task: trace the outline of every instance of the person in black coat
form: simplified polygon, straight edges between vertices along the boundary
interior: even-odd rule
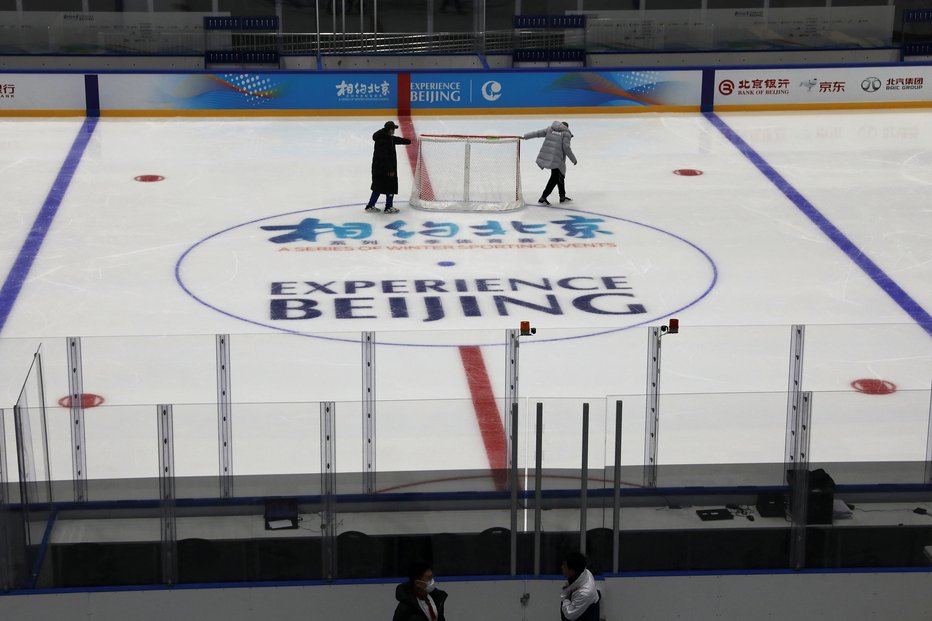
[[[429,564],[425,562],[413,562],[409,570],[409,581],[396,586],[396,599],[398,603],[395,610],[392,621],[446,621],[444,612],[445,604],[448,594],[442,590],[436,589],[432,570]]]
[[[386,202],[385,213],[398,213],[398,209],[393,207],[393,198],[398,192],[397,161],[395,145],[400,144],[405,145],[412,144],[410,139],[394,137],[395,130],[400,126],[391,121],[387,121],[382,129],[373,134],[374,148],[372,164],[372,193],[364,211],[375,213],[380,211],[375,205],[380,194],[386,194]]]

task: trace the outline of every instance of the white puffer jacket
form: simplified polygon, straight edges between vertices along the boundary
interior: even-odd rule
[[[582,616],[590,606],[601,599],[594,578],[587,568],[573,583],[564,587],[561,593],[561,610],[564,617],[570,621],[574,621]]]
[[[566,161],[567,156],[574,164],[578,163],[570,145],[573,135],[561,121],[554,121],[549,128],[528,133],[523,136],[524,140],[541,137],[546,138],[536,159],[537,165],[542,169],[559,169],[562,174],[566,174]]]

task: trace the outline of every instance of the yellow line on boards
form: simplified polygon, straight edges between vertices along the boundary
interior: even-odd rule
[[[86,116],[86,111],[82,109],[80,110],[0,110],[0,117],[81,117]]]

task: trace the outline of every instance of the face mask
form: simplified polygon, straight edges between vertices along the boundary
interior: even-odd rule
[[[424,586],[421,587],[428,593],[433,592],[436,588],[436,583],[433,579],[429,582],[417,581]]]

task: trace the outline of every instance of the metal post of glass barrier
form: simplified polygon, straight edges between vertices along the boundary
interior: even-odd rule
[[[615,424],[614,472],[613,483],[613,516],[612,539],[612,560],[613,573],[618,573],[619,569],[619,558],[620,554],[619,545],[620,513],[621,460],[622,421],[623,401],[616,401]]]
[[[794,461],[797,457],[799,439],[796,432],[798,428],[798,421],[802,400],[801,384],[803,369],[805,334],[805,325],[796,324],[791,327],[790,353],[787,398],[786,437],[785,441],[784,480],[788,482],[787,474],[794,466]]]
[[[505,395],[505,407],[504,411],[509,413],[513,411],[517,406],[519,391],[519,360],[520,330],[509,329],[505,331],[506,378]],[[506,450],[506,461],[511,452],[511,445],[509,444]],[[510,436],[507,441],[510,442]]]
[[[589,440],[589,403],[584,403],[582,414],[581,478],[580,491],[580,551],[586,555],[587,513],[588,509],[588,462]]]
[[[927,441],[925,465],[925,484],[932,484],[932,387],[930,387],[930,393],[929,416],[927,431]]]
[[[161,540],[160,553],[163,584],[172,585],[177,584],[178,571],[177,550],[175,477],[173,447],[173,419],[172,404],[159,404],[157,408],[159,443],[159,475],[161,530]]]
[[[230,337],[227,333],[215,335],[217,390],[218,442],[219,446],[219,489],[220,497],[226,499],[233,497],[232,436],[231,370],[230,365]]]
[[[644,486],[650,488],[656,487],[658,478],[659,417],[660,416],[659,405],[661,366],[661,339],[663,335],[679,333],[679,320],[675,318],[670,318],[669,325],[649,328],[648,373],[646,394],[645,449],[644,480]]]
[[[8,516],[8,510],[9,498],[7,485],[8,481],[7,470],[7,456],[5,434],[5,416],[4,409],[0,408],[0,592],[5,592],[13,589],[13,551],[12,546],[13,539],[9,531],[10,523]]]
[[[809,468],[810,420],[811,414],[812,392],[803,392],[801,398],[799,414],[796,418],[795,433],[796,437],[793,473],[791,488],[792,516],[790,551],[790,564],[793,569],[798,570],[805,568],[806,548],[806,529],[808,521],[809,483]]]
[[[517,470],[518,460],[518,404],[514,402],[511,412],[511,431],[510,435],[511,445],[511,461],[509,469],[509,486],[511,491],[510,538],[510,575],[517,575],[517,523],[518,495],[518,474]]]
[[[541,532],[542,526],[541,522],[542,474],[542,439],[543,417],[543,404],[538,402],[536,406],[535,473],[534,520],[535,518],[534,543],[534,575],[540,575],[541,553]]]
[[[34,354],[37,376],[37,385],[39,401],[39,408],[41,417],[42,435],[42,441],[44,453],[44,461],[46,481],[46,487],[47,499],[50,504],[53,500],[51,483],[52,477],[50,463],[50,451],[47,418],[45,390],[41,351],[42,349],[41,343]]]
[[[335,496],[336,491],[335,474],[335,402],[321,402],[320,407],[321,474],[321,550],[322,574],[325,580],[331,581],[336,577],[337,565]]]
[[[375,342],[375,332],[361,332],[362,350],[362,400],[363,432],[363,494],[374,494],[376,490],[376,417],[376,380],[375,359],[376,355]]]
[[[427,35],[428,41],[432,41],[434,33],[434,0],[427,0]]]
[[[330,9],[332,18],[331,37],[331,51],[336,52],[337,48],[337,42],[336,38],[337,28],[337,13],[336,0],[331,0],[331,5]]]
[[[86,459],[85,442],[83,396],[83,376],[81,346],[81,340],[78,336],[66,338],[69,373],[70,411],[74,492],[74,502],[85,502],[87,495]]]
[[[20,503],[25,537],[25,545],[27,550],[31,549],[33,542],[33,535],[30,525],[33,506],[39,501],[36,486],[36,473],[35,456],[29,414],[29,403],[25,385],[13,409],[14,428],[16,436],[17,464],[19,477]],[[27,566],[30,561],[27,555]]]
[[[315,12],[316,34],[316,39],[317,43],[316,50],[316,57],[318,65],[318,69],[321,65],[321,39],[320,16],[320,0],[315,0]]]
[[[659,394],[661,347],[661,339],[662,333],[660,327],[649,327],[648,371],[645,422],[645,458],[643,482],[645,487],[652,488],[657,486],[657,467],[659,424]]]

